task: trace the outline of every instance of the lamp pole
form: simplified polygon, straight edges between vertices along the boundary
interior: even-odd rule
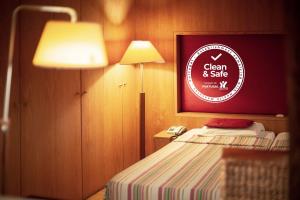
[[[143,80],[143,63],[139,63],[140,70],[140,74],[141,88],[139,99],[140,107],[140,114],[139,112],[140,120],[140,127],[139,125],[140,131],[140,157],[141,159],[145,157],[145,96]]]
[[[150,41],[136,40],[130,43],[122,58],[120,62],[120,64],[126,65],[130,65],[134,64],[139,66],[140,70],[140,76],[141,86],[139,96],[139,122],[140,144],[140,157],[141,159],[145,157],[145,123],[145,100],[144,83],[143,78],[144,80],[143,73],[144,63],[159,62],[163,64],[164,60],[159,53],[155,48]]]
[[[12,17],[9,48],[8,61],[8,62],[5,91],[4,98],[3,116],[2,120],[1,129],[3,133],[9,132],[8,131],[9,127],[9,106],[10,102],[11,84],[13,68],[13,59],[15,40],[16,31],[17,17],[19,12],[23,10],[36,11],[41,12],[62,13],[68,14],[70,17],[70,21],[72,22],[76,22],[77,20],[77,14],[76,12],[73,8],[56,6],[49,6],[27,5],[21,5],[14,9]]]

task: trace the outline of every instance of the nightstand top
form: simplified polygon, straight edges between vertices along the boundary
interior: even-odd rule
[[[154,135],[154,138],[168,138],[177,137],[173,134],[171,134],[169,133],[165,130],[162,131]]]

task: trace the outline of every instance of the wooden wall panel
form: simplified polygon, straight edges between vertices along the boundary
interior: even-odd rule
[[[114,85],[110,92],[114,93],[114,88],[119,87],[121,92],[119,98],[115,99],[110,99],[109,89],[104,101],[110,102],[112,110],[115,105],[121,104],[121,110],[114,111],[118,113],[114,118],[104,120],[106,124],[115,124],[113,125],[122,127],[121,133],[122,135],[122,148],[121,150],[123,158],[122,169],[125,168],[139,160],[139,142],[138,119],[138,92],[137,90],[139,86],[137,78],[140,72],[133,66],[126,66],[117,64],[121,59],[131,41],[135,39],[136,30],[135,25],[136,15],[135,4],[135,0],[126,0],[122,1],[116,0],[103,0],[102,5],[104,16],[104,36],[106,41],[110,64],[116,64],[108,68],[105,68],[105,77],[115,71],[112,75],[116,81],[115,83],[110,81],[110,79],[105,79],[105,92],[107,87],[111,87],[111,83]],[[104,117],[109,116],[111,111],[107,110],[108,112],[104,113]],[[112,134],[115,132],[108,129],[108,134]],[[110,177],[115,173],[110,173]],[[121,88],[118,86],[122,84]]]
[[[163,129],[167,128],[171,125],[176,123],[185,125],[189,127],[200,127],[208,117],[194,116],[175,116],[174,69],[174,44],[173,42],[174,32],[190,31],[213,32],[224,32],[228,31],[235,32],[273,32],[284,33],[283,14],[283,0],[247,0],[243,1],[235,0],[188,0],[184,1],[178,0],[165,0],[161,1],[149,0],[136,0],[136,7],[137,14],[136,23],[136,38],[151,40],[167,61],[167,63],[162,65],[154,64],[148,64],[145,68],[146,115],[146,150],[147,154],[153,152],[153,135]],[[286,120],[279,121],[279,126],[277,121],[263,120],[269,127],[275,126],[277,131],[286,130]]]
[[[83,186],[83,197],[85,198],[91,195],[103,187],[105,183],[103,166],[105,165],[105,162],[103,154],[103,141],[105,140],[104,129],[104,76],[104,68],[95,70],[81,71],[82,76],[82,91],[88,92],[82,96],[82,148]],[[96,22],[102,25],[104,20],[100,2],[101,1],[88,0],[84,1],[81,1],[81,20],[86,21]]]
[[[82,198],[83,194],[82,187],[82,151],[81,112],[80,108],[81,98],[75,94],[80,90],[81,79],[80,78],[80,70],[71,71],[57,71],[54,81],[57,88],[57,95],[55,99],[56,115],[56,123],[57,129],[56,133],[59,137],[56,137],[56,152],[58,152],[56,156],[56,187],[57,197],[67,199]],[[80,18],[80,4],[81,0],[53,0],[54,5],[73,7],[78,13]],[[60,14],[53,17],[56,19],[65,19],[70,20],[69,16]]]
[[[105,140],[103,132],[104,132],[104,87],[104,77],[103,79],[104,68],[96,70],[82,71],[82,90],[87,92],[82,98],[82,141],[83,147],[82,151],[83,161],[83,196],[86,198],[104,186],[105,182],[104,177],[104,172],[103,167],[105,162],[103,154],[103,141]],[[81,19],[85,21],[97,22],[103,26],[103,14],[100,1],[87,0],[87,1],[81,2]]]
[[[0,170],[2,170],[2,143],[5,136],[6,138],[6,149],[5,172],[5,182],[4,193],[11,195],[20,195],[20,133],[20,118],[19,105],[19,79],[18,56],[18,50],[19,52],[18,43],[18,38],[16,38],[16,41],[14,57],[14,67],[12,84],[10,112],[11,128],[8,134],[4,135],[1,132],[0,139]],[[1,11],[0,16],[0,78],[0,113],[2,118],[3,106],[3,98],[5,85],[7,64],[9,38],[10,32],[11,17],[13,9],[18,5],[19,0],[13,0],[9,1],[1,1],[0,4]],[[0,179],[0,186],[2,189],[2,176]]]
[[[21,131],[22,187],[22,196],[35,196],[64,199],[78,199],[82,197],[81,141],[80,95],[76,95],[80,90],[80,75],[79,71],[68,71],[48,70],[37,68],[32,66],[32,60],[34,51],[42,29],[46,20],[55,16],[52,14],[46,14],[27,12],[23,12],[21,19],[21,30],[20,34],[22,35],[20,56],[21,70],[21,102],[22,106],[21,111]],[[79,9],[79,1],[64,1],[63,4],[58,1],[48,0],[43,4],[66,5]],[[39,4],[39,1],[24,0],[22,3],[31,4]],[[66,17],[56,15],[55,18]]]
[[[128,45],[134,36],[134,15],[132,1],[130,0],[123,6],[122,2],[115,0],[103,0],[101,1],[91,0],[81,2],[81,20],[96,22],[102,25],[104,31],[104,35],[109,61],[109,66],[105,68],[96,70],[82,71],[82,91],[88,91],[82,98],[82,112],[83,172],[83,196],[87,197],[104,187],[105,183],[114,175],[130,164],[138,160],[138,151],[136,151],[138,136],[136,125],[137,119],[135,118],[137,110],[136,109],[137,102],[132,95],[136,90],[135,78],[136,74],[135,69],[131,66],[126,67],[114,64],[120,60]],[[131,115],[129,123],[125,122],[128,108]],[[121,84],[127,82],[126,88]]]

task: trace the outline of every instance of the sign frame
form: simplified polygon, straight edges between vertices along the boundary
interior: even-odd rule
[[[234,117],[245,118],[249,117],[249,115],[253,116],[268,117],[274,117],[274,115],[272,114],[241,114],[229,113],[231,114],[226,113],[222,113],[216,112],[217,113],[197,112],[191,112],[183,111],[181,107],[181,82],[183,77],[181,74],[180,65],[181,61],[180,54],[181,48],[180,37],[188,35],[210,36],[217,35],[252,35],[256,34],[265,35],[285,35],[284,33],[272,32],[217,32],[219,33],[213,32],[174,32],[174,85],[175,107],[175,112],[176,116],[202,116],[202,117],[214,115],[214,117]],[[277,113],[281,116],[282,116],[282,113]]]

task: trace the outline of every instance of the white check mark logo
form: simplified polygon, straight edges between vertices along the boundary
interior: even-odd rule
[[[215,61],[219,59],[222,55],[222,53],[219,54],[219,55],[215,57],[211,56],[211,58]]]

